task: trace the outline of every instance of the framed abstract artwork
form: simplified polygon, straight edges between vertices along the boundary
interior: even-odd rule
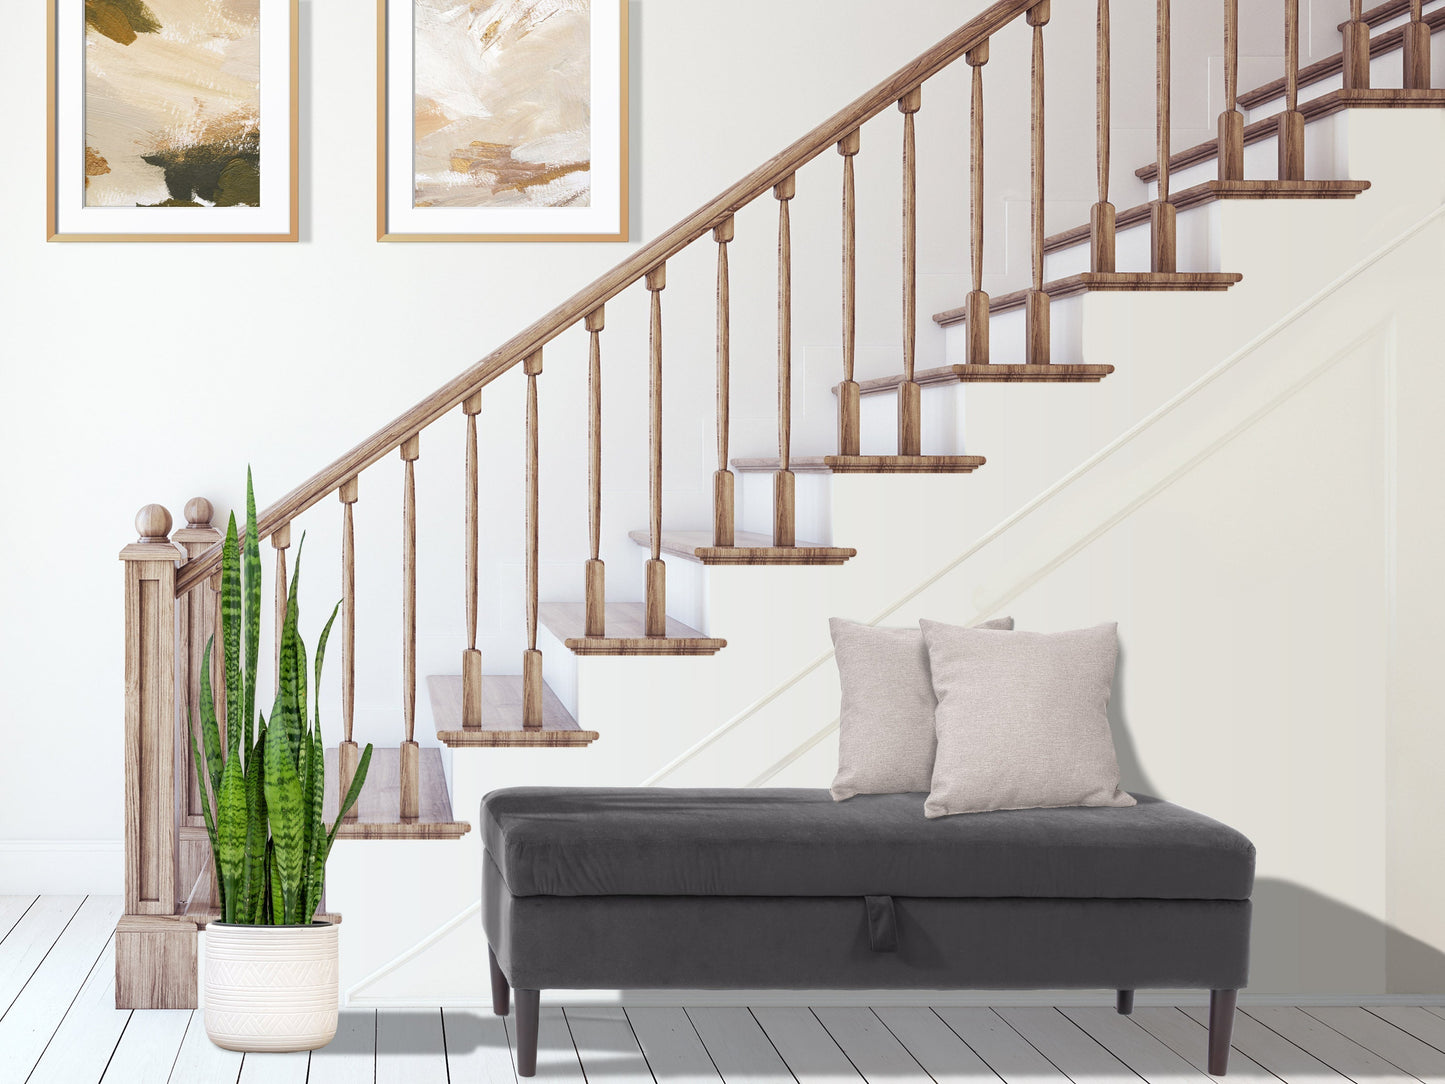
[[[53,241],[158,241],[162,242],[293,241],[298,240],[298,0],[50,0],[48,16],[48,170],[47,237]]]
[[[378,238],[387,241],[622,241],[628,237],[628,0],[378,0],[379,35],[378,110]]]

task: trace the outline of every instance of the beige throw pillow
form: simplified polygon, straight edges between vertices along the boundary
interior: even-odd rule
[[[876,627],[834,617],[829,621],[842,688],[838,771],[830,791],[835,800],[844,800],[857,794],[927,792],[931,783],[935,750],[934,693],[923,634],[919,629]],[[987,622],[983,627],[999,630],[1013,629],[1012,617]]]
[[[921,621],[936,697],[937,751],[925,814],[929,819],[959,813],[1007,809],[1072,806],[1132,806],[1136,800],[1119,789],[1120,774],[1107,716],[1117,654],[1117,626],[1113,623],[1062,633],[1015,632],[1008,634]]]

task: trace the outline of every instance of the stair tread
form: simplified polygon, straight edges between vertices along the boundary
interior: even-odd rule
[[[1334,114],[1348,108],[1445,108],[1445,90],[1407,90],[1396,88],[1371,88],[1363,90],[1334,90],[1313,98],[1301,101],[1299,107],[1307,122]],[[1210,140],[1170,155],[1170,171],[1177,171],[1215,157],[1217,153],[1217,140]],[[1271,116],[1247,124],[1244,129],[1244,142],[1248,145],[1270,138],[1277,131],[1277,117]],[[1157,163],[1151,163],[1136,170],[1135,175],[1148,184],[1157,178]]]
[[[840,565],[857,553],[856,549],[821,545],[802,541],[791,547],[774,547],[770,535],[736,530],[733,547],[714,547],[711,531],[663,530],[660,551],[669,555],[707,565]],[[628,533],[631,540],[644,548],[650,545],[649,533],[643,529]]]
[[[850,456],[790,457],[790,469],[796,473],[970,473],[987,462],[982,456],[957,455],[901,456],[896,455]],[[779,457],[747,457],[732,459],[732,467],[739,472],[776,472],[781,462]]]
[[[1104,364],[1089,365],[1060,363],[1046,365],[998,364],[956,365],[915,371],[915,381],[924,387],[942,384],[975,383],[1097,383],[1115,371],[1115,366]],[[860,381],[860,395],[867,396],[894,392],[903,381],[903,374],[896,373],[882,377],[870,378]]]
[[[1210,180],[1172,194],[1170,202],[1179,210],[1221,200],[1296,199],[1352,199],[1370,187],[1369,181],[1311,180],[1299,181],[1253,180],[1230,181]],[[1046,237],[1044,243],[1045,254],[1080,244],[1087,244],[1090,239],[1090,226],[1086,224]],[[1116,213],[1116,230],[1148,223],[1152,203],[1147,202]]]
[[[712,655],[726,646],[727,640],[709,637],[668,615],[666,622],[666,636],[649,638],[645,631],[646,604],[639,602],[608,602],[605,607],[605,636],[588,638],[585,634],[586,605],[580,602],[546,602],[539,605],[539,621],[570,650],[579,655]]]
[[[1298,86],[1303,89],[1343,72],[1343,51],[1301,68],[1298,73]],[[1273,99],[1283,97],[1286,91],[1285,78],[1281,77],[1238,96],[1240,109],[1250,109]],[[1372,58],[1403,47],[1404,32],[1403,25],[1370,36],[1370,54]],[[1371,26],[1409,13],[1409,2],[1387,4],[1363,13],[1364,21]],[[1445,26],[1445,7],[1424,14],[1424,20],[1435,32]],[[1337,30],[1343,32],[1349,20],[1337,24]]]
[[[427,681],[438,738],[449,747],[534,747],[585,746],[598,739],[597,731],[582,730],[548,685],[543,685],[543,725],[541,729],[525,729],[522,724],[522,677],[513,675],[485,675],[482,682],[482,727],[466,730],[462,726],[462,677],[458,675],[432,675]]]
[[[1088,292],[1137,291],[1197,291],[1226,289],[1242,280],[1242,274],[1227,272],[1083,272],[1044,283],[1044,292],[1054,300]],[[1024,307],[1029,290],[1018,290],[990,298],[990,316]],[[942,327],[965,322],[966,308],[960,307],[935,314],[932,319]]]
[[[395,747],[374,749],[363,789],[356,806],[357,820],[344,822],[338,833],[339,839],[457,839],[471,830],[470,823],[454,819],[439,748],[420,749],[419,818],[403,822],[400,816],[400,750]],[[325,793],[322,819],[329,824],[334,822],[339,804],[338,749],[325,749]]]

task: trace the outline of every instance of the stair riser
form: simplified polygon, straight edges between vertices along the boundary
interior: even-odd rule
[[[1084,295],[1080,294],[1050,300],[1050,345],[1052,361],[1059,363],[1087,363],[1090,359],[1079,357],[1080,312]],[[1026,363],[1025,342],[1027,323],[1024,308],[1018,308],[991,316],[989,323],[990,349],[990,363]],[[967,364],[967,328],[964,322],[945,327],[945,357],[948,364]],[[1046,257],[1046,281],[1056,278],[1050,262],[1053,257]],[[1087,244],[1081,247],[1084,265],[1073,272],[1087,270]]]
[[[1342,167],[1340,112],[1307,121],[1305,140],[1305,176],[1310,179],[1347,179]],[[1245,179],[1273,180],[1278,178],[1278,139],[1272,135],[1265,139],[1246,146],[1244,162]],[[1217,159],[1210,158],[1170,174],[1171,192],[1178,192],[1197,184],[1216,179],[1218,174]],[[1151,182],[1147,186],[1147,198],[1151,200],[1158,197],[1157,183]],[[1180,267],[1186,267],[1181,256]]]

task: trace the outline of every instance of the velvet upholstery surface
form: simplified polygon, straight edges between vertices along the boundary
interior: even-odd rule
[[[825,789],[682,790],[674,789],[511,788],[492,792],[482,802],[480,835],[512,897],[669,896],[852,897],[861,922],[863,897],[1184,900],[1248,900],[1253,884],[1254,847],[1245,836],[1215,820],[1153,797],[1139,796],[1136,806],[1015,810],[925,819],[923,794],[862,795],[836,803]]]
[[[1239,989],[1247,984],[1251,903],[1247,900],[993,899],[894,898],[895,948],[879,952],[870,933],[870,908],[864,898],[774,898],[759,896],[514,896],[490,856],[483,862],[483,921],[487,939],[505,976],[517,989],[939,989],[1176,988]]]

